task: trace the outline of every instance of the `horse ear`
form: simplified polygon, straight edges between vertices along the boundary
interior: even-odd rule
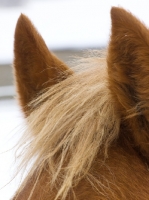
[[[26,115],[29,111],[27,105],[30,101],[38,95],[40,91],[41,91],[48,87],[53,85],[62,80],[66,78],[73,73],[69,68],[54,55],[49,51],[44,41],[30,21],[25,15],[21,14],[19,18],[17,23],[15,32],[14,51],[14,67],[16,83],[20,103],[22,108]]]
[[[110,89],[119,111],[123,117],[128,119],[124,121],[129,125],[129,129],[133,132],[136,145],[140,148],[143,153],[148,156],[149,150],[149,136],[147,133],[149,129],[148,121],[149,119],[149,31],[143,23],[142,23],[130,13],[121,8],[112,7],[111,11],[112,27],[111,39],[109,44],[107,60],[108,67],[109,81],[109,85]]]

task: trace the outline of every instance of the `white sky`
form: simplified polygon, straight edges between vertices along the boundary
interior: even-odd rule
[[[149,24],[149,14],[148,10],[149,6],[149,0],[83,0],[50,0],[52,1],[45,0],[41,1],[37,0],[28,0],[24,7],[18,7],[8,8],[0,7],[0,63],[12,62],[13,58],[13,37],[16,23],[20,13],[26,14],[31,20],[37,28],[42,35],[50,49],[65,48],[84,48],[93,47],[106,46],[108,42],[110,31],[110,17],[109,13],[111,6],[120,6],[125,8],[129,10],[137,16],[147,24]]]
[[[61,48],[84,48],[105,46],[107,45],[110,32],[110,17],[109,13],[111,6],[120,6],[129,10],[148,25],[149,25],[149,0],[76,0],[53,0],[49,1],[47,0],[41,1],[36,0],[30,1],[23,7],[13,8],[8,9],[0,7],[0,63],[12,62],[13,56],[13,35],[17,19],[21,12],[25,14],[30,18],[45,40],[50,49]],[[14,141],[20,136],[19,130],[19,126],[22,122],[22,116],[16,103],[10,99],[6,101],[0,101],[0,153],[0,188],[2,188],[10,179],[11,170],[13,165],[13,157],[12,151],[7,151],[14,145]],[[2,189],[0,189],[0,200],[9,200],[17,186],[17,182],[15,181]]]

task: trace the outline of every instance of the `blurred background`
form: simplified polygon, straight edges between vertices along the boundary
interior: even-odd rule
[[[14,84],[12,71],[14,32],[17,20],[20,14],[23,13],[29,17],[44,39],[48,47],[62,60],[67,63],[71,60],[71,56],[78,55],[82,55],[82,51],[89,49],[101,49],[107,47],[110,34],[110,10],[111,6],[119,6],[131,11],[136,16],[148,26],[149,26],[149,0],[137,0],[133,1],[127,0],[0,0],[0,178],[0,200],[9,200],[17,187],[18,183],[15,179],[9,183],[13,176],[12,169],[14,165],[13,160],[14,156],[13,147],[18,138],[21,137],[21,133],[23,125],[23,118],[15,99],[16,94]]]

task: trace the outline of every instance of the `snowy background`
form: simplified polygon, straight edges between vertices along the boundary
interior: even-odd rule
[[[107,46],[110,33],[110,10],[111,6],[120,6],[129,10],[139,18],[147,25],[149,25],[149,0],[137,0],[133,1],[127,0],[48,0],[26,0],[23,4],[16,7],[6,7],[1,2],[0,7],[0,64],[12,63],[13,57],[13,36],[16,23],[20,13],[26,14],[31,20],[37,28],[45,40],[50,49],[75,49],[98,48]],[[17,187],[18,183],[15,179],[9,184],[8,184],[12,177],[14,172],[13,169],[15,165],[13,162],[14,155],[13,147],[22,130],[23,117],[15,100],[8,99],[6,100],[0,100],[0,200],[9,200]]]

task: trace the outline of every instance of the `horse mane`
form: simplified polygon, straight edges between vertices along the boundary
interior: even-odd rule
[[[16,85],[18,92],[18,97],[23,112],[26,118],[26,129],[19,144],[19,153],[21,151],[19,170],[25,170],[29,168],[27,176],[21,185],[14,198],[19,200],[44,199],[60,200],[71,199],[75,199],[75,194],[80,199],[148,199],[148,178],[146,164],[149,165],[149,136],[148,132],[149,128],[149,90],[148,83],[149,49],[148,51],[149,42],[148,29],[135,17],[130,13],[121,8],[112,7],[111,12],[111,18],[112,22],[111,35],[108,47],[108,53],[104,59],[96,53],[87,58],[79,59],[74,61],[76,67],[70,68],[50,52],[43,39],[27,17],[23,15],[20,16],[17,23],[15,32],[14,53],[14,68]],[[98,195],[93,189],[98,189]],[[106,167],[109,168],[109,175],[107,172]]]
[[[108,150],[111,144],[118,136],[120,124],[120,118],[115,108],[108,85],[106,61],[102,58],[93,56],[89,58],[80,59],[74,69],[77,72],[68,77],[68,78],[44,91],[27,106],[33,109],[33,110],[27,118],[27,126],[21,142],[20,147],[24,146],[24,157],[21,161],[20,169],[27,167],[30,162],[31,168],[29,173],[26,179],[20,188],[20,191],[36,171],[36,175],[35,186],[45,166],[49,174],[49,185],[55,187],[59,188],[58,193],[55,200],[61,197],[61,199],[65,199],[69,191],[83,178],[89,175],[92,164],[96,158],[98,153],[103,153],[103,161],[108,155]]]

